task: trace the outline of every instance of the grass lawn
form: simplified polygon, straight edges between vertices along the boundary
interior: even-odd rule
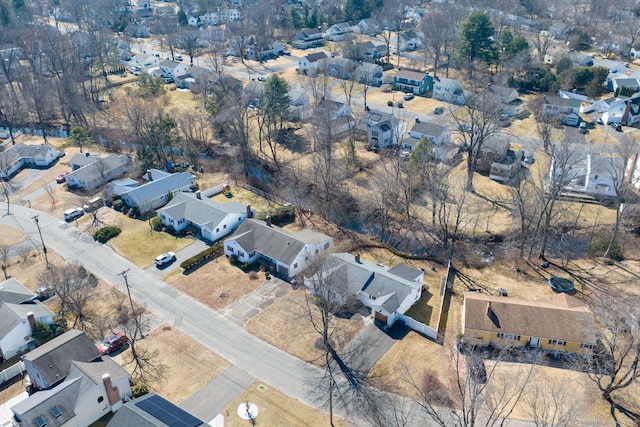
[[[259,195],[243,188],[230,184],[232,197],[228,197],[224,194],[221,193],[211,198],[221,203],[228,203],[234,201],[247,205],[248,203],[252,208],[256,210],[258,216],[274,210],[282,206],[280,204],[270,201]]]
[[[317,349],[315,344],[320,335],[312,328],[310,321],[304,313],[305,297],[305,289],[301,287],[276,300],[271,306],[263,310],[260,314],[248,321],[245,327],[250,333],[287,352],[306,361],[320,364],[324,361],[323,352]],[[347,342],[353,338],[364,325],[362,318],[348,319],[333,318],[337,331],[333,337],[338,349],[342,348]]]
[[[25,236],[23,232],[12,227],[0,225],[0,235],[2,235],[2,242],[0,245],[3,247],[9,247],[21,242],[25,240]]]
[[[239,268],[231,264],[225,256],[221,256],[205,264],[189,274],[172,273],[166,280],[174,287],[216,310],[222,309],[232,304],[261,285],[264,281],[264,274],[256,274],[246,273]]]
[[[237,413],[239,405],[249,402],[255,404],[259,410],[256,419],[256,424],[263,426],[285,426],[289,427],[300,426],[299,427],[329,425],[329,414],[306,405],[269,386],[256,382],[246,389],[220,413],[225,417],[224,422],[226,427],[243,427],[249,425],[249,421],[240,418]],[[333,422],[335,426],[347,426],[346,421],[334,415]]]

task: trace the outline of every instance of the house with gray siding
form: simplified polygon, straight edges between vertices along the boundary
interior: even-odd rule
[[[112,154],[106,157],[97,159],[86,165],[72,171],[66,176],[66,181],[68,188],[73,188],[87,190],[93,190],[115,179],[124,176],[131,163],[131,158],[126,155],[119,155]]]
[[[148,212],[164,205],[173,197],[180,192],[191,192],[194,186],[195,176],[188,172],[170,173],[156,169],[152,169],[143,176],[148,182],[120,194],[121,198],[126,205],[131,208],[137,208],[142,213]]]

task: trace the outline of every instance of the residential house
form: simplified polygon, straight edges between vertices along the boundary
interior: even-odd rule
[[[396,52],[413,51],[417,49],[420,44],[420,40],[417,34],[412,30],[400,32],[400,37],[396,40],[394,44],[394,48]]]
[[[367,18],[359,21],[357,25],[357,31],[361,33],[361,34],[365,34],[371,36],[375,36],[381,32],[381,28],[378,22],[373,18]]]
[[[625,88],[634,92],[634,93],[640,91],[640,83],[639,79],[627,77],[626,75],[619,76],[616,78],[609,79],[607,84],[609,91],[613,92],[620,91]]]
[[[401,123],[394,115],[374,110],[367,110],[361,118],[360,130],[361,129],[367,132],[367,137],[368,145],[372,147],[381,148],[398,144],[400,135],[402,135]]]
[[[324,37],[331,41],[341,41],[345,40],[345,35],[354,31],[353,26],[348,22],[343,22],[332,25],[325,33]]]
[[[154,68],[159,66],[159,58],[154,55],[145,53],[140,53],[135,55],[132,59],[132,64],[138,66],[146,73],[149,69]]]
[[[517,90],[512,88],[494,85],[491,85],[487,90],[499,99],[501,104],[502,113],[510,117],[518,117],[525,113],[525,107],[526,103],[520,98]]]
[[[330,127],[332,135],[336,136],[345,133],[354,127],[355,123],[351,113],[351,109],[347,104],[333,100],[323,99],[315,105],[311,119],[315,122],[319,129],[324,129]]]
[[[61,155],[59,151],[50,145],[45,144],[39,145],[27,145],[19,143],[10,146],[0,153],[0,178],[10,178],[24,168],[33,168],[42,169],[50,167]]]
[[[175,61],[169,60],[171,59],[167,59],[160,62],[159,66],[162,71],[163,75],[168,76],[175,79],[175,77],[185,74],[189,68],[189,66],[183,62]]]
[[[322,69],[326,67],[326,63],[329,57],[323,52],[318,52],[316,53],[310,54],[302,58],[298,62],[298,68],[299,72],[305,74],[314,75]]]
[[[71,157],[69,161],[69,165],[72,171],[79,169],[85,166],[100,160],[100,154],[95,154],[88,152],[83,153],[78,153]]]
[[[400,69],[394,76],[394,87],[398,90],[409,93],[412,93],[416,95],[423,95],[433,89],[434,79],[427,73],[405,69]]]
[[[575,66],[589,67],[594,65],[594,61],[592,56],[583,54],[576,51],[571,51],[567,56]]]
[[[289,112],[291,120],[304,120],[308,118],[312,112],[312,107],[310,101],[310,97],[306,91],[294,89],[292,89],[288,92],[290,101]]]
[[[34,299],[34,294],[12,277],[0,283],[0,360],[6,360],[35,345],[31,337],[37,321],[52,325],[54,313],[39,301]]]
[[[298,32],[294,37],[291,43],[291,46],[296,49],[306,49],[318,47],[324,44],[324,41],[322,31],[318,28],[313,29],[304,29]]]
[[[582,101],[581,100],[556,96],[544,96],[543,113],[551,115],[567,115],[571,113],[579,114]]]
[[[189,192],[193,189],[195,176],[188,172],[169,173],[156,169],[152,169],[145,174],[147,182],[120,195],[125,205],[131,208],[137,208],[141,213],[145,213],[164,205],[179,192]]]
[[[311,261],[320,257],[332,247],[332,237],[308,229],[304,229],[293,233],[272,224],[269,217],[266,222],[253,219],[247,219],[239,226],[235,234],[224,242],[224,251],[227,256],[234,256],[242,263],[252,263],[258,261],[265,263],[274,271],[286,278],[293,278],[306,269]]]
[[[107,427],[168,427],[172,426],[197,427],[209,427],[209,424],[201,420],[190,413],[154,392],[151,392],[126,403],[117,411],[111,420],[107,423]]]
[[[223,22],[227,22],[240,21],[241,19],[241,12],[237,9],[234,8],[230,9],[223,9],[220,13],[221,18]]]
[[[509,158],[509,151],[512,151],[509,141],[501,139],[489,139],[481,145],[479,154],[477,155],[476,170],[480,172],[490,173],[493,163],[499,163],[505,161]],[[474,151],[478,151],[478,147],[474,147]]]
[[[419,141],[425,138],[429,139],[433,143],[440,146],[449,144],[451,140],[451,132],[447,127],[423,121],[417,119],[409,132],[410,137]]]
[[[316,108],[317,114],[322,116],[327,117],[331,120],[335,120],[339,118],[351,116],[351,108],[346,104],[338,101],[327,99],[322,99],[318,104]]]
[[[352,78],[357,65],[354,61],[346,58],[330,58],[327,62],[327,69],[329,75],[335,78],[347,80]]]
[[[104,158],[101,158],[94,162],[80,168],[72,171],[65,177],[68,188],[76,188],[86,190],[93,190],[111,181],[124,175],[131,163],[131,158],[127,155],[119,155],[112,154]]]
[[[171,227],[177,231],[183,230],[189,225],[198,229],[203,239],[214,242],[231,233],[248,217],[253,217],[254,213],[250,207],[237,202],[221,203],[204,196],[199,191],[194,194],[181,192],[176,194],[171,201],[157,211],[157,215],[165,226]]]
[[[567,150],[555,150],[549,169],[548,179],[562,186],[562,194],[568,196],[574,196],[602,201],[609,201],[616,197],[624,178],[625,166],[622,159],[597,155],[584,150],[580,147],[571,145]]]
[[[200,17],[202,21],[206,22],[208,26],[209,25],[213,25],[212,26],[218,25],[221,23],[221,19],[220,14],[214,11],[209,11]]]
[[[193,86],[201,87],[202,88],[206,87],[210,84],[215,84],[218,80],[212,71],[202,67],[196,66],[191,66],[186,72],[185,74],[176,76],[175,81],[176,87],[187,89]]]
[[[464,105],[472,98],[472,93],[464,89],[461,83],[457,79],[441,78],[437,78],[434,83],[433,88],[433,98],[446,102],[460,105]]]
[[[556,353],[590,353],[596,343],[596,337],[593,314],[583,302],[565,293],[561,293],[531,301],[509,297],[495,296],[477,292],[464,292],[463,314],[462,323],[463,343],[471,345],[485,346],[491,344],[499,346],[515,346],[538,349]]]
[[[198,27],[201,25],[201,21],[199,16],[190,16],[187,21],[188,25],[192,27]]]
[[[122,405],[123,401],[131,398],[130,381],[130,374],[108,356],[102,356],[93,342],[82,331],[72,330],[57,337],[32,351],[23,357],[32,388],[37,391],[11,408],[18,426],[70,426],[87,427],[108,413],[117,411]]]
[[[245,49],[245,53],[249,59],[258,61],[262,61],[282,55],[284,51],[284,48],[282,44],[278,42],[272,42],[264,45],[260,45],[255,43],[251,45],[247,45]]]
[[[356,68],[355,72],[356,80],[361,83],[366,84],[373,86],[379,86],[382,84],[383,70],[381,66],[373,63],[363,62]]]
[[[399,264],[390,269],[385,266],[362,260],[359,255],[354,255],[347,253],[336,253],[329,256],[314,276],[304,279],[306,286],[315,294],[323,293],[325,298],[338,304],[344,304],[352,297],[356,297],[359,301],[371,310],[371,316],[386,326],[391,326],[413,305],[419,300],[421,296],[424,272],[404,264]]]

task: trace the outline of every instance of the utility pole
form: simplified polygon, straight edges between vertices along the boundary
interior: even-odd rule
[[[131,269],[127,269],[117,274],[123,277],[125,282],[126,287],[128,296],[130,302],[132,313],[136,326],[136,331],[134,335],[134,340],[138,333],[142,339],[143,337],[142,332],[139,324],[138,317],[135,311],[130,291],[130,286],[128,280],[127,274]]]
[[[47,255],[47,249],[44,243],[43,238],[39,224],[38,214],[32,217],[32,218],[35,222],[38,230],[42,245],[44,255],[46,264],[46,269],[50,268]]]

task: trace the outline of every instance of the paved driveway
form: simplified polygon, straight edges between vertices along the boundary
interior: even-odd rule
[[[263,310],[275,302],[276,299],[285,295],[291,291],[291,285],[282,280],[272,276],[272,278],[261,285],[253,291],[222,311],[222,314],[226,315],[231,320],[239,325],[243,325],[249,320],[257,315]]]

